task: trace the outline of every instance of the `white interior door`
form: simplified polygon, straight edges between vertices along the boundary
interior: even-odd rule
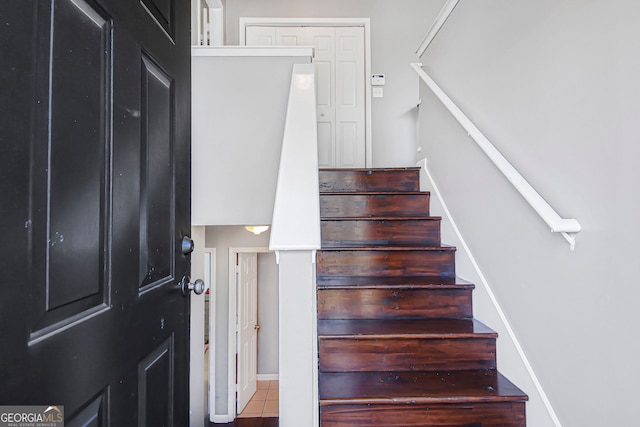
[[[246,26],[245,35],[246,45],[260,46],[269,45],[292,46],[300,45],[313,46],[315,50],[314,62],[317,70],[316,95],[317,103],[318,145],[319,167],[365,167],[366,159],[365,108],[365,51],[364,28],[360,26],[348,27],[316,26]]]
[[[257,253],[238,253],[237,272],[238,312],[238,322],[237,326],[238,334],[238,350],[237,383],[238,387],[237,396],[237,414],[241,413],[244,408],[256,391],[257,383],[257,332],[259,328],[257,314]]]

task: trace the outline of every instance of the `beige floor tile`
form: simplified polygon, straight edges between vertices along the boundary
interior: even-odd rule
[[[279,381],[274,380],[272,381],[257,381],[257,390],[245,408],[242,414],[238,415],[238,418],[279,417]]]
[[[279,410],[279,403],[276,399],[272,401],[266,401],[263,410],[263,412],[267,412],[271,413],[278,412]]]
[[[262,401],[266,400],[267,396],[267,395],[270,390],[264,389],[258,389],[251,399],[251,401]]]
[[[277,389],[269,389],[267,394],[266,399],[268,401],[277,401],[279,398],[279,390]]]
[[[247,412],[256,413],[261,413],[263,410],[265,402],[263,401],[258,401],[250,400],[248,404],[246,406],[243,411],[243,413]]]

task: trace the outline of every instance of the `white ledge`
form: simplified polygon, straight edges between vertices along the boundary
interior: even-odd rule
[[[559,233],[569,242],[571,251],[575,249],[575,233],[581,232],[581,227],[577,220],[562,218],[557,213],[494,146],[423,69],[421,63],[411,63],[412,67],[423,81],[450,112],[496,166],[547,224],[552,232]]]
[[[262,46],[258,47],[240,46],[192,46],[191,51],[191,56],[231,57],[313,57],[314,51],[314,47],[284,46]]]

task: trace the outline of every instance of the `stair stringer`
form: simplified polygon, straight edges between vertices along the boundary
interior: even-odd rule
[[[431,215],[441,216],[441,235],[442,241],[458,248],[455,257],[457,276],[479,285],[474,289],[473,306],[474,317],[493,329],[499,334],[500,338],[497,342],[497,352],[500,356],[500,371],[516,383],[529,397],[527,404],[527,421],[529,425],[543,427],[547,426],[562,427],[553,407],[547,396],[514,331],[496,296],[462,235],[437,186],[427,168],[427,157],[415,164],[420,168],[420,191],[430,191],[432,195],[430,203]]]

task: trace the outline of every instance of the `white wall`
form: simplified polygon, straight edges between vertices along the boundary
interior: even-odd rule
[[[255,225],[271,223],[277,177],[292,68],[294,63],[310,63],[310,57],[223,57],[193,56],[192,61],[192,141],[192,224],[197,225]]]
[[[217,301],[215,301],[216,331],[215,350],[216,383],[214,390],[216,397],[216,414],[227,414],[227,392],[228,354],[229,278],[229,248],[247,248],[251,247],[262,248],[268,247],[269,241],[269,231],[256,236],[250,233],[240,226],[207,226],[205,239],[207,248],[216,248],[216,291]],[[258,274],[259,322],[261,326],[258,341],[258,373],[271,374],[278,373],[278,274],[274,253],[259,253],[258,258]]]
[[[570,252],[566,241],[552,233],[508,183],[429,92],[423,89],[419,143],[429,160],[429,166],[450,210],[503,308],[563,427],[629,426],[637,424],[640,343],[635,327],[640,291],[635,279],[640,275],[639,227],[640,203],[638,196],[640,144],[637,128],[640,105],[640,25],[640,3],[622,0],[488,0],[461,2],[422,60],[426,70],[550,204],[563,216],[577,218],[583,226],[575,252]],[[491,318],[490,308],[475,306],[478,318]],[[549,425],[549,420],[528,423],[535,427]],[[506,367],[498,350],[499,368]]]
[[[414,166],[416,159],[416,107],[418,99],[416,90],[417,78],[407,64],[416,61],[416,50],[424,33],[433,20],[442,4],[442,0],[378,0],[356,1],[332,0],[317,1],[309,0],[269,0],[226,0],[226,44],[238,45],[238,17],[275,17],[304,18],[308,17],[337,18],[371,18],[371,55],[372,73],[385,73],[384,98],[372,98],[373,166]]]

